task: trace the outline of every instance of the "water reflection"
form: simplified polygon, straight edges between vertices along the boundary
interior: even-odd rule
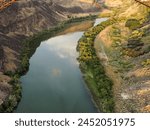
[[[78,53],[76,52],[76,48],[78,40],[82,35],[84,33],[79,31],[79,32],[72,33],[51,38],[47,41],[43,41],[30,60],[30,66],[29,70],[27,74],[21,77],[22,86],[23,86],[22,98],[20,103],[15,112],[72,112],[97,112],[97,110],[91,99],[91,97],[80,72],[78,63],[76,59],[78,57]]]
[[[78,55],[76,48],[78,39],[82,36],[83,32],[75,32],[77,33],[72,33],[64,35],[54,37],[42,42],[39,48],[37,48],[36,52],[30,60],[30,68],[28,72],[24,77],[23,75],[21,79],[23,86],[23,92],[22,99],[17,109],[17,112],[97,112],[97,110],[92,102],[91,97],[86,87],[79,69],[78,63],[76,59]]]
[[[58,68],[53,68],[52,71],[52,75],[56,77],[61,75],[61,70]]]
[[[83,33],[84,32],[74,32],[76,33],[71,33],[67,35],[63,35],[55,37],[43,42],[42,43],[41,47],[45,48],[45,50],[50,50],[48,51],[52,53],[57,56],[58,56],[59,59],[62,60],[66,59],[70,61],[71,64],[75,64],[77,65],[79,64],[76,59],[78,56],[78,52],[76,51],[77,41]]]

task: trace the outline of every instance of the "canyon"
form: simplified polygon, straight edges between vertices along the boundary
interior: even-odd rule
[[[150,35],[150,0],[141,1],[143,0],[67,0],[23,0],[19,1],[19,0],[10,6],[0,11],[0,85],[0,112],[12,112],[21,98],[20,75],[24,74],[27,72],[29,65],[28,61],[38,46],[32,44],[35,40],[43,41],[39,38],[44,37],[48,38],[49,34],[55,36],[53,33],[57,32],[73,21],[79,20],[85,17],[91,18],[93,15],[97,15],[109,18],[105,22],[97,26],[86,31],[84,34],[90,42],[94,35],[95,43],[91,42],[94,46],[84,52],[94,49],[92,53],[97,55],[99,59],[101,70],[104,74],[103,76],[107,79],[111,80],[108,86],[104,84],[106,91],[103,89],[102,95],[99,95],[95,98],[98,103],[96,104],[107,105],[108,102],[114,107],[103,107],[103,112],[150,112]],[[95,77],[93,71],[88,71],[87,73],[83,72],[83,77],[88,79],[95,82],[98,77]],[[112,94],[107,95],[107,91],[110,92],[106,87],[111,87],[113,91]],[[92,86],[96,90],[98,85],[101,86],[98,82],[103,80],[100,80]],[[64,33],[74,30],[76,26],[64,31]],[[87,57],[81,57],[86,60],[88,56],[90,60],[90,53]],[[101,32],[95,32],[100,28]],[[104,99],[110,96],[112,99]],[[81,46],[81,50],[84,49],[86,48]],[[81,55],[83,53],[78,50]],[[83,38],[83,42],[81,45],[85,42]],[[23,63],[25,66],[21,67]],[[78,26],[79,29],[81,26]],[[114,104],[112,102],[113,99]]]
[[[40,0],[20,0],[22,1],[17,1],[10,6],[0,11],[0,66],[0,105],[1,107],[4,103],[13,98],[15,107],[17,103],[15,95],[12,95],[13,87],[10,83],[12,81],[12,77],[9,75],[15,73],[19,68],[21,63],[21,59],[20,59],[23,46],[22,42],[32,36],[42,31],[47,30],[48,30],[53,27],[62,22],[72,18],[73,17],[77,17],[86,16],[91,13],[91,14],[96,12],[100,10],[100,7],[95,7],[92,2],[88,3],[84,1],[80,1],[76,2],[75,0],[60,1],[45,0],[46,1]],[[7,110],[10,111],[12,110]]]

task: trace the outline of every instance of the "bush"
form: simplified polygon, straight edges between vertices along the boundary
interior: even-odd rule
[[[131,30],[138,29],[136,28],[140,27],[140,22],[136,19],[128,19],[126,22],[125,26],[131,29]]]
[[[144,67],[145,67],[150,65],[150,59],[147,59],[141,63]]]

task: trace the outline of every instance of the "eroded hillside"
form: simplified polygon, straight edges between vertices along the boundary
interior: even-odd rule
[[[103,59],[103,61],[107,75],[113,80],[114,84],[114,92],[116,104],[116,112],[150,112],[150,61],[150,21],[150,14],[149,16],[150,9],[146,6],[139,3],[133,0],[123,1],[125,0],[106,0],[106,6],[108,6],[108,10],[105,10],[102,15],[109,15],[117,19],[116,23],[108,27],[100,33],[98,37],[99,43],[103,45],[105,49],[105,52],[107,56],[107,60]],[[97,51],[102,50],[98,45]]]

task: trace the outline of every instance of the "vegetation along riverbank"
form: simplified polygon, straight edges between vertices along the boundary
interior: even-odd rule
[[[102,112],[114,112],[114,103],[112,87],[113,84],[111,80],[108,76],[106,76],[103,65],[100,63],[99,59],[96,54],[96,51],[94,47],[94,42],[97,35],[108,26],[113,24],[116,20],[114,19],[110,19],[108,20],[103,22],[85,32],[78,42],[77,51],[79,51],[79,55],[78,59],[80,63],[80,68],[83,74],[83,76],[93,96],[93,98],[95,101],[101,113]]]
[[[33,55],[36,50],[36,48],[40,45],[41,41],[43,41],[49,39],[49,38],[57,35],[61,32],[62,32],[66,29],[74,25],[75,24],[79,23],[80,25],[80,22],[92,20],[96,19],[97,16],[95,15],[90,15],[85,17],[71,18],[71,19],[60,23],[56,26],[48,30],[43,31],[37,34],[36,34],[22,42],[23,47],[21,53],[21,64],[19,69],[14,73],[10,71],[5,72],[5,74],[11,77],[10,84],[13,86],[12,91],[13,91],[5,102],[0,107],[0,112],[12,112],[15,108],[21,99],[21,84],[19,80],[21,76],[27,72],[29,67],[29,60],[32,55]]]

